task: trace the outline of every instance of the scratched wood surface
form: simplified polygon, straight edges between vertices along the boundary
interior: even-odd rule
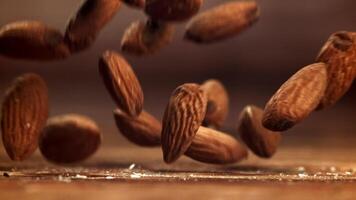
[[[219,166],[202,164],[186,158],[181,159],[173,165],[166,165],[162,162],[160,149],[153,149],[135,148],[129,145],[119,146],[113,146],[109,145],[101,149],[94,157],[83,163],[67,166],[56,166],[46,162],[38,153],[29,160],[21,163],[10,162],[2,150],[0,157],[0,199],[111,199],[228,199],[323,199],[356,199],[356,181],[356,148],[351,145],[334,145],[331,149],[321,145],[316,145],[312,147],[303,145],[284,145],[273,159],[269,160],[260,159],[250,154],[249,159],[237,164],[228,166]]]

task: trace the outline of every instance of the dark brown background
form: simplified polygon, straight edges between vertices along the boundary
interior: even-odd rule
[[[356,1],[352,0],[260,0],[261,12],[260,21],[250,29],[235,38],[219,43],[208,45],[196,45],[183,40],[184,24],[179,24],[173,43],[155,55],[147,57],[126,56],[134,68],[142,84],[145,94],[145,108],[149,111],[160,117],[172,90],[177,86],[186,82],[201,82],[209,78],[218,78],[226,85],[231,96],[231,111],[226,128],[232,133],[236,127],[236,121],[239,111],[247,104],[255,104],[262,106],[280,85],[297,70],[306,65],[312,63],[320,48],[331,33],[340,30],[356,30]],[[104,143],[109,144],[120,142],[129,145],[117,132],[112,119],[112,111],[114,105],[104,88],[97,71],[98,58],[105,49],[114,49],[119,51],[119,43],[124,30],[133,20],[144,19],[144,14],[137,10],[122,6],[121,10],[102,32],[94,45],[89,50],[71,57],[63,61],[43,63],[13,60],[0,57],[0,92],[3,93],[5,89],[16,76],[26,72],[35,72],[41,74],[47,81],[50,89],[51,115],[73,112],[85,114],[93,118],[98,122],[104,133]],[[312,146],[316,143],[330,145],[330,137],[335,144],[350,144],[354,141],[356,130],[355,118],[356,110],[356,104],[355,85],[347,95],[333,108],[314,114],[304,122],[285,134],[285,144],[300,144]],[[0,0],[0,25],[19,20],[29,19],[40,20],[64,32],[66,24],[69,18],[78,8],[82,1],[77,0],[33,0],[29,1],[19,0]],[[225,1],[206,0],[202,10]]]

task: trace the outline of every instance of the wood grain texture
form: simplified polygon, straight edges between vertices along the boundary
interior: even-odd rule
[[[321,50],[317,58],[317,62],[323,62],[327,64],[328,81],[328,85],[325,92],[318,109],[329,107],[335,104],[348,90],[351,86],[356,76],[356,33],[344,31],[333,33]]]
[[[207,105],[206,114],[203,123],[204,126],[212,126],[216,128],[221,128],[228,114],[229,108],[229,97],[227,92],[223,84],[219,81],[215,79],[211,79],[206,81],[201,85],[202,90],[206,92],[207,98]]]
[[[135,55],[143,55],[152,54],[156,52],[165,46],[170,43],[173,37],[175,29],[173,25],[163,22],[158,22],[150,20],[145,21],[136,21],[131,23],[131,24],[125,31],[121,41],[121,48],[123,52]]]
[[[160,121],[159,121],[153,116],[144,110],[136,117],[132,117],[128,115],[124,112],[118,109],[114,110],[114,116],[116,125],[121,133],[130,141],[137,145],[149,147],[160,146],[161,142],[161,134],[162,126]]]
[[[259,17],[259,10],[258,6],[256,2],[251,0],[252,1],[235,1],[224,3],[201,13],[191,19],[186,29],[185,38],[191,41],[198,43],[209,43],[229,38],[238,34],[244,30],[249,27],[257,21]]]
[[[310,113],[315,110],[324,94],[327,84],[327,76],[326,65],[323,63],[314,63],[316,64],[309,65],[301,69],[285,82],[271,98],[266,104],[262,120],[263,126],[273,131],[286,131],[310,115]]]
[[[184,154],[195,160],[206,163],[217,164],[231,164],[242,160],[247,158],[248,153],[246,147],[240,144],[236,139],[231,136],[216,130],[208,128],[201,126],[198,130],[190,146]]]
[[[88,48],[92,45],[98,35],[103,28],[115,15],[121,6],[122,2],[119,0],[86,0],[81,6],[75,15],[71,18],[69,23],[67,26],[65,36],[65,40],[67,44],[70,48],[71,52],[78,52]]]
[[[146,0],[145,13],[151,18],[155,20],[169,21],[178,22],[185,21],[187,20],[196,14],[199,10],[203,2],[202,0]]]
[[[44,81],[40,76],[36,74],[28,73],[16,78],[11,87],[7,90],[2,104],[1,121],[2,139],[7,153],[12,160],[20,161],[30,157],[37,148],[39,135],[46,122],[48,115],[48,95],[46,83]]]
[[[64,42],[64,38],[60,31],[49,27],[43,23],[39,21],[18,21],[11,23],[7,24],[0,28],[0,55],[5,56],[10,58],[30,60],[43,61],[56,60],[63,59],[69,56],[70,52],[68,48]]]
[[[77,114],[66,114],[53,117],[49,119],[40,136],[39,140],[39,144],[40,150],[42,154],[48,161],[53,162],[58,164],[63,163],[70,163],[82,161],[94,154],[99,147],[101,142],[101,132],[95,122],[89,118],[85,116]]]
[[[168,104],[165,111],[163,119],[163,125],[161,138],[164,162],[171,163],[177,160],[188,148],[192,142],[204,118],[205,114],[207,101],[205,93],[203,92],[198,84],[188,83],[180,86],[174,90],[171,96]]]
[[[265,158],[269,158],[273,156],[276,152],[278,146],[282,138],[280,132],[273,132],[263,127],[262,122],[261,124],[263,114],[263,110],[253,105],[249,105],[244,108],[240,114],[238,122],[238,133],[240,134],[241,138],[246,145],[251,149],[253,153],[260,157]]]
[[[112,98],[118,107],[118,108],[122,110],[131,116],[138,116],[141,112],[143,108],[144,101],[144,97],[142,89],[140,84],[133,70],[130,65],[126,60],[126,59],[119,54],[113,51],[105,51],[99,61],[99,71],[106,87]]]

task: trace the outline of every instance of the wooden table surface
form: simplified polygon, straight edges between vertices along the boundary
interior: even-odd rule
[[[2,150],[0,157],[0,199],[91,199],[96,200],[100,198],[105,199],[356,199],[356,148],[351,145],[338,145],[328,148],[320,145],[312,146],[303,146],[283,145],[275,156],[271,160],[259,159],[250,153],[248,160],[233,165],[223,166],[207,165],[193,161],[187,158],[183,158],[173,165],[167,165],[162,162],[160,149],[151,149],[139,148],[128,145],[118,146],[107,145],[99,150],[96,155],[83,163],[67,166],[56,166],[48,163],[37,153],[30,160],[20,163],[11,162]]]

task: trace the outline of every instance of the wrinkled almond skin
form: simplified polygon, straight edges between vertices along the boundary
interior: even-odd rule
[[[204,126],[211,126],[216,128],[220,128],[223,124],[227,116],[229,107],[229,98],[226,90],[223,84],[219,81],[214,79],[211,79],[206,81],[201,85],[201,89],[206,92],[207,98],[207,105],[206,114],[203,123]]]
[[[138,145],[143,146],[149,147],[158,146],[161,144],[161,124],[156,118],[145,111],[142,111],[139,116],[135,117],[129,116],[124,112],[118,109],[114,110],[114,117],[118,128],[123,135],[130,141]]]
[[[0,55],[2,55],[10,58],[19,59],[41,61],[58,60],[63,59],[69,56],[70,52],[67,46],[65,45],[63,36],[58,30],[51,28],[47,26],[43,23],[38,21],[19,21],[10,23],[0,28]]]
[[[48,93],[46,84],[42,78],[38,75],[29,73],[16,78],[11,87],[6,91],[2,106],[1,121],[2,139],[7,153],[12,160],[19,161],[24,160],[34,153],[38,146],[38,138],[40,133],[46,122],[48,115]]]
[[[94,42],[96,38],[105,25],[112,19],[117,12],[121,6],[121,0],[86,0],[82,5],[78,11],[75,16],[72,17],[67,27],[65,35],[65,41],[70,48],[72,53],[78,52],[86,49],[90,47]]]
[[[135,8],[142,9],[144,9],[146,0],[123,0],[123,4],[124,3],[128,6]]]
[[[274,94],[266,105],[265,108],[262,121],[263,126],[273,131],[286,131],[307,117],[318,105],[324,94],[327,84],[327,76],[326,65],[323,63],[314,63],[316,64],[309,65],[303,68],[296,73],[281,86],[278,91]]]
[[[67,114],[53,117],[49,119],[39,138],[39,144],[40,150],[43,156],[49,161],[60,164],[71,163],[82,161],[88,158],[96,152],[100,145],[101,141],[101,133],[98,127],[94,121],[84,116],[76,114]]]
[[[133,22],[126,30],[121,41],[121,47],[122,51],[131,54],[140,56],[143,55],[153,54],[169,43],[170,43],[173,37],[175,28],[172,24],[168,24],[163,22],[157,22],[150,20],[146,22],[140,21]]]
[[[154,20],[178,22],[186,21],[196,14],[199,10],[203,2],[203,0],[146,0],[145,11],[148,16]]]
[[[351,86],[356,75],[356,33],[344,31],[333,33],[321,50],[317,58],[317,62],[323,62],[327,64],[328,81],[328,85],[326,89],[325,93],[319,105],[318,109],[322,109],[334,105],[348,90]]]
[[[269,158],[274,155],[281,140],[281,136],[280,132],[274,132],[267,129],[263,127],[261,122],[263,114],[263,110],[253,105],[249,105],[244,108],[239,117],[238,133],[240,134],[241,138],[248,147],[258,156],[264,158]]]
[[[259,17],[259,11],[257,3],[254,1],[235,1],[231,2],[228,2],[198,14],[197,16],[193,17],[187,26],[185,36],[186,39],[197,43],[210,43],[230,38],[240,33],[249,27],[257,21]]]
[[[188,148],[191,144],[204,118],[206,109],[207,101],[205,93],[203,92],[198,84],[188,83],[180,86],[174,90],[171,96],[168,104],[165,111],[163,119],[163,123],[161,138],[164,162],[171,163],[177,160]]]
[[[196,135],[193,140],[193,141],[188,149],[185,153],[188,157],[201,162],[213,164],[231,164],[240,161],[248,157],[247,149],[242,145],[238,141],[232,137],[224,133],[208,128],[203,127],[201,126],[198,130]]]
[[[113,51],[105,51],[99,61],[99,71],[104,83],[112,98],[115,102],[119,109],[125,112],[129,115],[134,117],[139,115],[143,109],[144,97],[142,89],[140,84],[133,70],[128,62],[119,54]]]

